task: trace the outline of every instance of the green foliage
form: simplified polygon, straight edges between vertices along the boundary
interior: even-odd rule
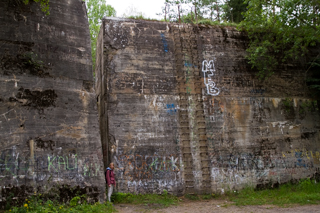
[[[106,0],[85,0],[87,8],[87,12],[89,24],[91,43],[91,48],[92,56],[93,70],[94,70],[96,58],[96,54],[97,38],[100,30],[101,20],[105,17],[115,17],[116,13],[115,9],[111,6],[106,4]]]
[[[245,19],[241,23],[241,29],[246,30],[250,39],[250,43],[247,52],[247,57],[251,66],[257,68],[259,72],[258,76],[262,79],[271,75],[279,63],[289,62],[295,64],[303,64],[303,60],[307,60],[307,56],[310,46],[314,46],[320,42],[320,29],[319,6],[317,0],[286,0],[278,1],[274,0],[270,1],[256,0],[246,0],[245,2],[248,6],[247,10],[244,14]]]
[[[244,19],[243,12],[244,14],[247,10],[248,3],[245,3],[244,0],[226,0],[225,4],[221,6],[224,12],[223,14],[225,19],[226,20],[232,22],[239,23]]]
[[[80,204],[81,198],[78,196],[75,197],[70,200],[70,206],[77,206],[78,204],[79,202]]]
[[[134,195],[136,194],[126,193],[114,193],[111,197],[111,201],[115,203],[122,203],[141,204],[146,205],[150,207],[154,207],[159,208],[168,207],[168,206],[177,204],[179,200],[176,196],[168,194],[168,193],[165,189],[161,195],[155,194],[143,194],[145,195],[140,194]]]
[[[222,26],[237,27],[238,25],[238,24],[230,22],[224,22],[212,21],[209,19],[201,19],[203,20],[199,20],[198,23],[198,24],[211,25],[216,26],[220,26],[224,27]]]
[[[184,196],[186,198],[190,200],[200,200],[200,197],[198,195],[188,194]]]
[[[181,21],[184,23],[194,23],[196,22],[196,18],[194,13],[192,12],[187,13],[189,14],[183,15],[181,17]]]
[[[98,213],[111,212],[115,212],[115,210],[113,206],[109,203],[103,203],[87,204],[85,196],[77,196],[72,199],[69,204],[60,204],[56,202],[50,201],[52,200],[44,201],[42,200],[42,196],[40,195],[35,195],[30,198],[31,199],[26,199],[25,203],[20,207],[15,207],[11,208],[8,212],[19,213],[31,212],[44,213],[58,213],[56,212],[63,213],[69,213],[82,212],[84,213],[89,212]]]
[[[158,21],[160,20],[149,18],[144,17],[141,13],[141,15],[138,15],[134,16],[134,15],[126,17],[126,18],[131,19],[141,20],[154,21]]]
[[[306,179],[300,181],[299,184],[292,184],[290,183],[282,185],[277,189],[269,189],[257,191],[250,187],[245,188],[238,193],[237,194],[229,195],[231,201],[235,202],[235,205],[266,205],[264,204],[273,205],[284,206],[290,204],[299,204],[303,205],[310,204],[320,204],[320,184],[315,182],[315,180]]]
[[[221,13],[222,9],[221,8],[222,5],[219,0],[165,0],[165,7],[163,7],[163,11],[160,15],[164,15],[168,21],[179,22],[179,12],[180,14],[180,21],[187,23],[196,22],[194,21],[204,19],[205,16],[211,20],[220,21]]]
[[[214,194],[205,194],[200,197],[204,200],[206,200],[218,197]]]
[[[7,197],[5,206],[5,210],[9,210],[11,208],[12,200],[13,196],[14,198],[14,194],[11,192],[10,192],[8,197]]]
[[[299,114],[301,115],[307,112],[316,111],[318,110],[317,103],[317,101],[315,100],[305,100],[304,102],[303,100],[299,107]]]
[[[51,14],[49,12],[49,2],[50,0],[23,0],[24,5],[25,4],[29,4],[31,2],[29,1],[33,1],[37,3],[40,3],[41,10],[47,15]]]
[[[42,61],[38,59],[38,55],[36,53],[32,52],[27,52],[23,54],[21,60],[23,61],[23,65],[26,67],[32,67],[32,68],[37,70],[39,69],[43,69],[43,61]]]
[[[314,93],[315,97],[318,97],[316,98],[320,99],[320,58],[316,58],[308,64],[310,65],[308,72],[309,70],[310,75],[308,79],[307,80],[307,84]]]
[[[282,102],[285,110],[287,113],[291,111],[293,107],[293,100],[290,98],[285,98]]]

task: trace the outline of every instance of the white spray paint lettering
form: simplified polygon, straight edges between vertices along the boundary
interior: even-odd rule
[[[208,63],[207,60],[204,60],[202,64],[202,71],[204,74],[204,84],[205,84],[207,89],[207,93],[210,95],[215,96],[219,95],[220,91],[221,90],[217,88],[215,83],[212,78],[214,75],[215,70],[214,61],[212,60],[211,59]],[[206,73],[208,73],[207,76],[206,78]]]

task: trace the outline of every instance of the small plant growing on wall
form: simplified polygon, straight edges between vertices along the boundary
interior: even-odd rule
[[[49,74],[44,72],[47,68],[44,64],[43,61],[39,60],[38,56],[36,53],[32,52],[27,52],[18,57],[21,59],[22,66],[23,68],[31,71],[29,72],[33,75],[44,76]]]
[[[25,4],[28,4],[33,1],[37,3],[40,3],[41,10],[47,15],[49,15],[49,1],[51,0],[23,0],[24,5]]]
[[[293,100],[289,98],[285,98],[285,100],[283,100],[283,102],[284,108],[286,112],[290,112],[293,107]]]
[[[282,107],[284,111],[285,118],[288,119],[293,118],[295,115],[294,114],[293,99],[291,98],[284,98],[286,99],[282,100]]]
[[[317,102],[316,100],[304,100],[306,101],[301,101],[301,104],[299,106],[299,116],[300,118],[304,118],[305,117],[307,112],[311,112],[318,111]]]

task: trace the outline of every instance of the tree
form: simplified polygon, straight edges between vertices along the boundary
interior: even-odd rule
[[[93,70],[94,70],[96,58],[96,47],[97,39],[99,32],[102,18],[105,17],[115,17],[116,13],[115,9],[111,6],[106,4],[106,0],[85,0],[87,8],[87,12],[89,24],[91,43],[92,58],[93,66]]]
[[[177,22],[180,15],[180,20],[183,22],[189,23],[197,21],[215,21],[220,22],[222,17],[224,17],[223,4],[224,0],[165,0],[165,7],[161,8],[163,9],[162,13],[157,15],[165,15],[168,20]]]
[[[220,22],[222,14],[222,4],[220,0],[202,0],[201,2],[201,6],[204,10],[204,15],[209,15],[210,18],[213,22],[214,20],[214,15],[215,17],[215,21],[216,21]]]
[[[248,4],[248,9],[244,15],[244,19],[241,23],[242,28],[247,31],[250,41],[247,51],[247,57],[251,65],[259,70],[259,77],[263,78],[271,75],[279,63],[290,62],[303,66],[307,66],[308,59],[308,55],[310,47],[315,46],[320,43],[320,33],[319,0],[246,0],[245,3]]]
[[[224,16],[226,20],[231,22],[240,23],[244,18],[242,14],[246,12],[248,4],[243,0],[226,0],[225,4],[223,6]]]

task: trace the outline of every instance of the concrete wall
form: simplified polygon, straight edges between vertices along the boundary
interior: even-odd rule
[[[282,64],[268,80],[260,81],[245,60],[245,51],[248,41],[246,36],[230,27],[181,25],[169,23],[110,18],[104,20],[99,37],[98,50],[96,91],[99,101],[102,142],[105,155],[104,164],[113,161],[117,166],[118,190],[125,192],[145,193],[160,192],[165,189],[176,194],[196,192],[203,193],[238,189],[248,184],[260,187],[266,184],[284,183],[291,180],[314,176],[320,168],[319,112],[304,85],[304,72],[295,64]]]
[[[99,131],[98,117],[92,70],[90,38],[85,6],[84,2],[77,0],[68,1],[50,0],[50,15],[46,16],[41,12],[39,4],[31,2],[30,5],[18,5],[16,1],[5,0],[0,3],[0,92],[0,166],[1,208],[6,204],[8,198],[19,203],[35,192],[42,193],[47,193],[49,197],[54,196],[62,201],[68,200],[78,192],[81,194],[86,193],[94,201],[103,200],[105,196],[105,187],[102,151]]]

